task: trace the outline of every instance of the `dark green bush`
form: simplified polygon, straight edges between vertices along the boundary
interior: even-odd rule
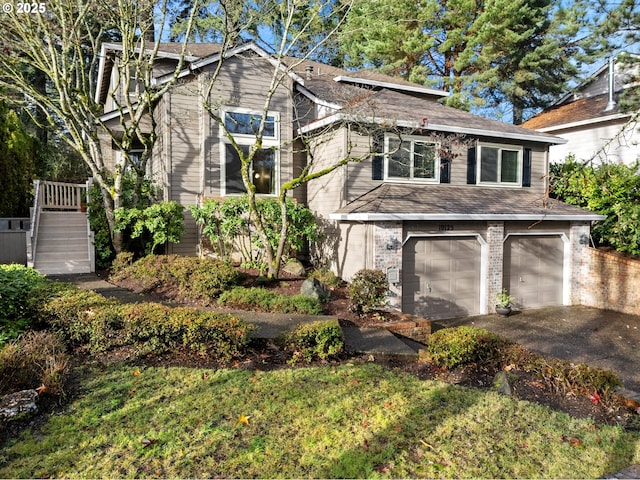
[[[178,348],[185,348],[216,359],[228,361],[241,355],[248,341],[252,326],[234,316],[184,307],[172,308],[152,303],[143,303],[123,306],[123,321],[125,326],[127,343],[136,344],[139,354],[160,354]]]
[[[34,389],[41,386],[45,386],[45,391],[53,395],[63,395],[65,381],[70,369],[69,357],[65,352],[65,347],[59,337],[49,332],[35,332],[31,331],[8,343],[0,351],[0,395],[26,389]]]
[[[257,287],[248,288],[244,287],[237,287],[226,291],[219,298],[218,303],[222,306],[233,308],[245,309],[279,313],[295,313],[317,315],[323,312],[320,301],[312,297],[300,294],[292,296],[283,295],[273,291]]]
[[[380,270],[363,269],[357,272],[354,276],[348,288],[348,293],[350,300],[350,309],[360,315],[374,311],[380,308],[385,304],[388,287],[388,281],[385,273]]]
[[[1,264],[0,269],[0,347],[9,340],[17,337],[31,325],[35,315],[34,306],[30,299],[33,291],[46,284],[46,278],[33,269],[16,264]]]
[[[452,368],[473,363],[495,363],[500,361],[500,351],[508,342],[499,336],[484,329],[465,326],[453,328],[447,328],[437,331],[430,335],[428,342],[428,351],[431,361],[436,365],[448,368]]]
[[[301,361],[310,362],[318,359],[325,360],[330,357],[338,354],[343,351],[344,345],[341,328],[336,320],[328,320],[298,325],[296,329],[283,335],[281,341],[286,349],[293,353],[291,361],[293,363]]]
[[[119,343],[118,334],[122,327],[121,312],[121,304],[116,300],[106,298],[96,292],[76,289],[64,292],[43,305],[40,313],[42,322],[60,334],[71,347],[83,346],[93,353],[103,352],[108,350]]]

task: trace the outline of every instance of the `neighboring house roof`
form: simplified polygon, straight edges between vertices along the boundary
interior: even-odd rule
[[[545,132],[573,126],[585,125],[619,119],[626,118],[630,115],[620,113],[617,105],[610,110],[606,110],[608,103],[608,94],[579,99],[570,103],[555,106],[533,117],[522,124],[521,127]]]
[[[602,220],[606,217],[551,199],[546,199],[541,195],[522,189],[492,188],[473,186],[425,185],[385,183],[358,198],[330,215],[332,220],[373,221],[402,220],[475,220],[484,221],[497,220],[502,221],[507,220],[538,221],[542,220],[567,221],[585,221]]]

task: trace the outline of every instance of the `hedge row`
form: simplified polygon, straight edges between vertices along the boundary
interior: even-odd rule
[[[252,326],[235,316],[184,307],[174,308],[154,303],[122,304],[92,291],[77,290],[66,292],[43,305],[41,309],[41,321],[60,334],[72,347],[83,348],[93,354],[108,351],[116,347],[133,345],[137,355],[160,354],[170,350],[183,348],[219,360],[227,361],[241,355],[248,340]]]

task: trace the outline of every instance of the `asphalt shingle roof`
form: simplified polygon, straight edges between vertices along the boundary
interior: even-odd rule
[[[370,220],[382,219],[415,220],[441,219],[460,220],[518,219],[525,220],[545,219],[554,220],[597,220],[603,218],[596,214],[556,200],[547,198],[526,188],[496,188],[473,186],[425,185],[385,183],[365,194],[332,214],[332,218]]]
[[[602,117],[606,117],[620,113],[617,106],[607,112],[606,109],[608,102],[608,96],[606,94],[579,99],[570,103],[551,108],[533,117],[522,124],[522,127],[530,129],[537,129],[554,127],[583,121],[594,120]]]

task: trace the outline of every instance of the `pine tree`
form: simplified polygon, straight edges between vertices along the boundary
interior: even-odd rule
[[[427,0],[421,3],[410,0],[360,0],[349,15],[340,39],[349,65],[356,67],[371,67],[416,82],[446,89],[452,94],[446,101],[449,105],[461,108],[486,105],[493,106],[507,101],[512,107],[515,123],[521,122],[525,109],[542,107],[559,94],[578,73],[576,60],[591,59],[598,50],[590,47],[596,42],[596,36],[582,35],[592,21],[583,2],[574,2],[570,7],[562,8],[560,0]]]

